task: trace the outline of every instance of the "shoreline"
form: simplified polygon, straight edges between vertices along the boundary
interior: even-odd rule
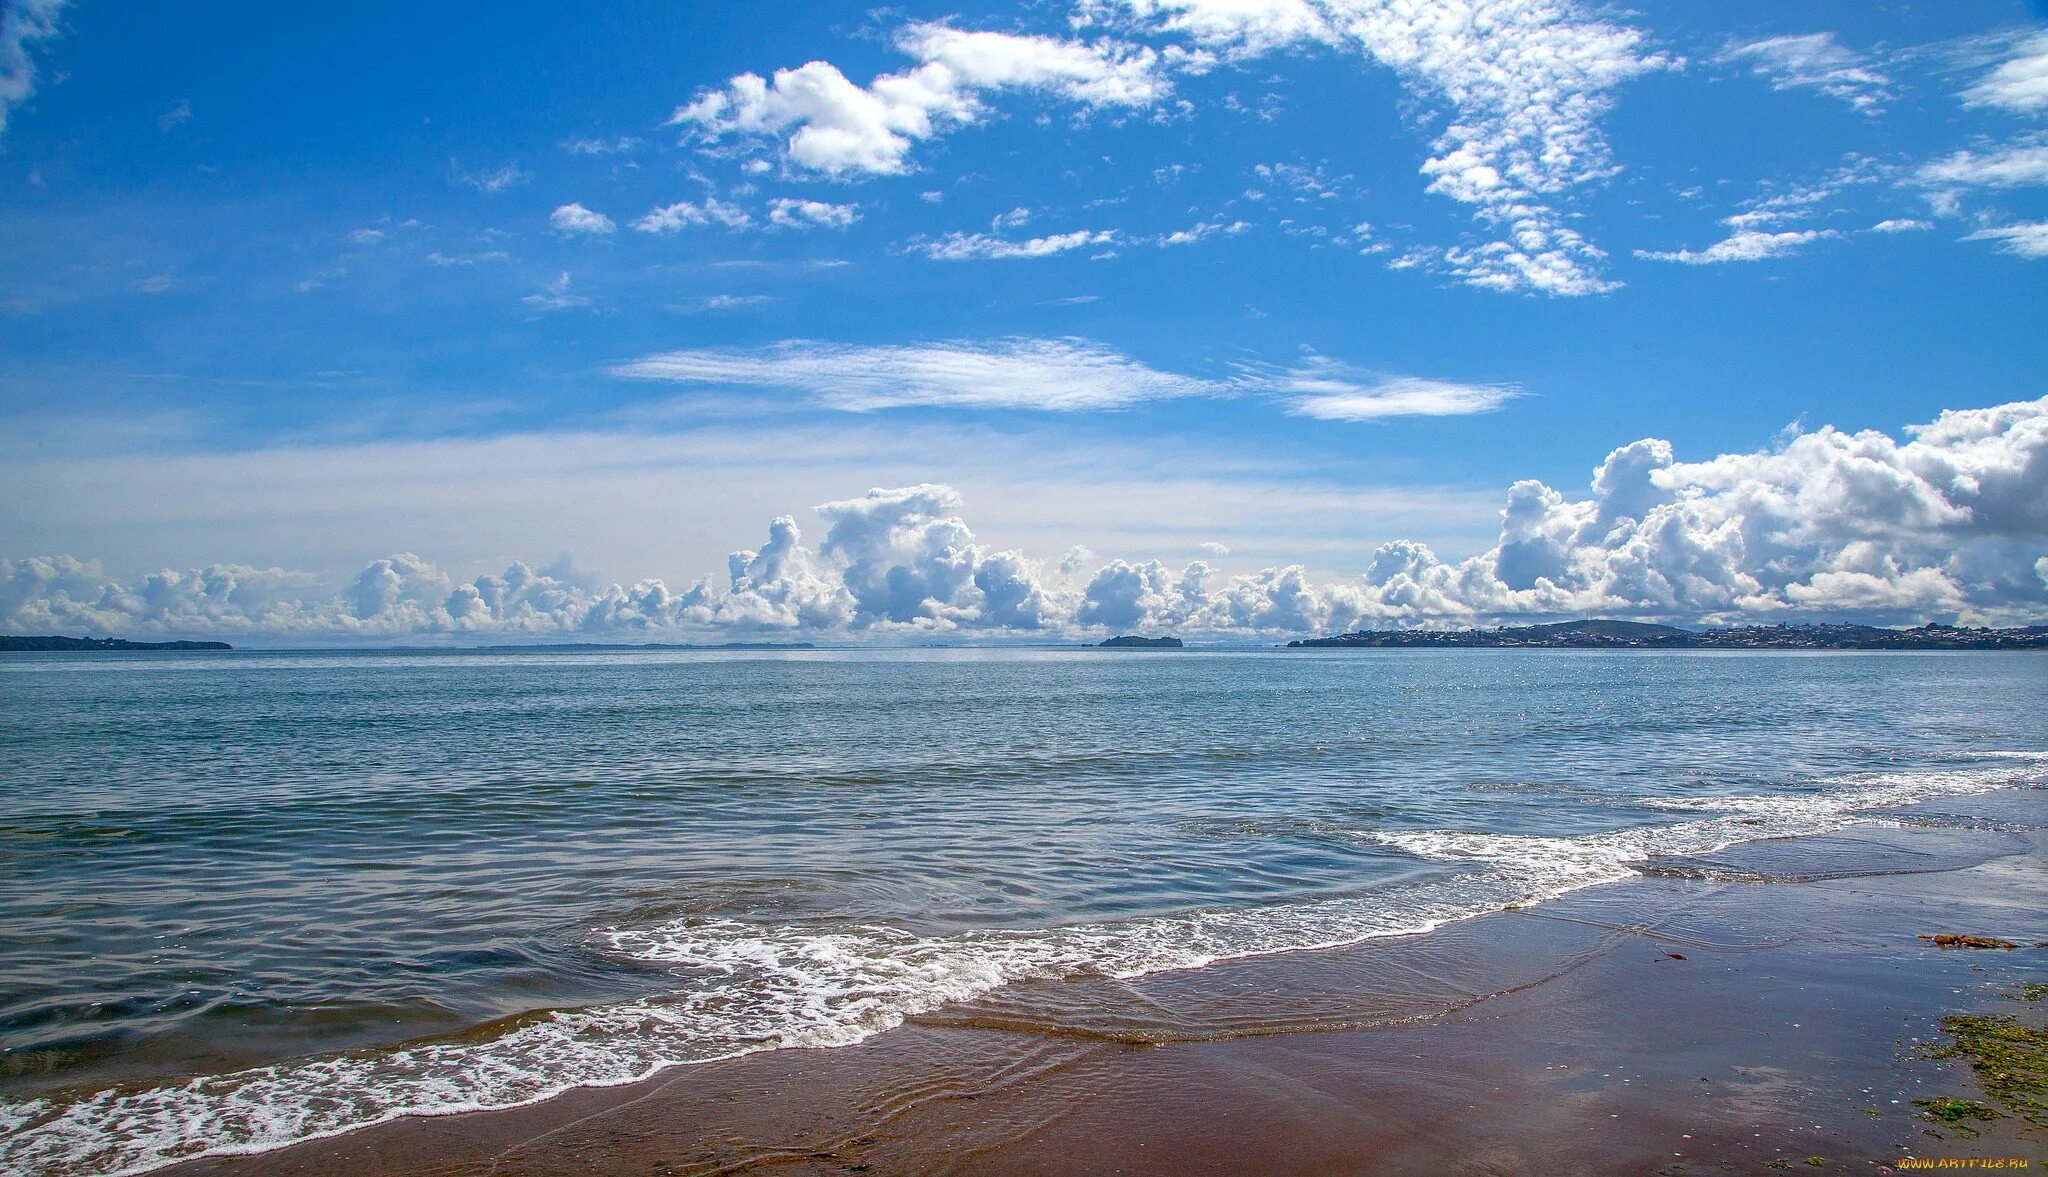
[[[1748,843],[1529,908],[1474,917],[1426,934],[1237,961],[1123,981],[1025,982],[914,1018],[854,1046],[776,1050],[672,1068],[626,1086],[581,1089],[519,1108],[400,1119],[251,1156],[201,1158],[154,1171],[182,1175],[409,1173],[516,1173],[730,1172],[766,1164],[808,1172],[1060,1172],[1085,1156],[1091,1169],[1128,1172],[1233,1171],[1221,1158],[1257,1155],[1261,1171],[1418,1173],[1448,1171],[1744,1172],[1784,1161],[1815,1171],[1865,1172],[1913,1156],[2043,1156],[2042,1131],[2009,1114],[1968,1137],[1926,1119],[1909,1100],[1940,1095],[1985,1100],[1966,1068],[1915,1056],[1949,1013],[2043,1013],[2003,994],[2040,973],[2048,923],[2048,878],[2035,789],[1927,801],[1906,811],[1961,816],[1942,825],[1865,825],[1807,838]],[[1937,949],[1917,937],[1946,931],[1998,935],[2024,945],[2014,952]]]

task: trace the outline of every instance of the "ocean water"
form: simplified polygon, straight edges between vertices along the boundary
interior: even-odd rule
[[[1220,960],[1354,944],[1626,879],[1655,861],[1881,820],[1899,805],[2048,781],[2048,657],[2036,655],[1423,651],[884,651],[0,656],[0,1171],[138,1173],[196,1155],[259,1151],[400,1116],[508,1106],[752,1050],[850,1045],[915,1015],[1026,983],[1199,969]]]

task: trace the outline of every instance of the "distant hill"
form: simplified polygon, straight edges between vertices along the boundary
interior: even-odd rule
[[[1538,648],[1925,650],[2048,650],[2048,626],[1996,630],[1928,624],[1904,630],[1847,624],[1757,625],[1701,630],[1618,620],[1593,619],[1486,630],[1379,630],[1292,641],[1287,646],[1301,648]]]
[[[1179,649],[1184,647],[1183,641],[1176,637],[1167,637],[1149,638],[1132,635],[1121,635],[1099,642],[1099,648],[1150,649]]]
[[[1640,639],[1670,637],[1689,632],[1678,628],[1659,624],[1607,619],[1588,619],[1544,624],[1522,627],[1508,627],[1499,632],[1536,635],[1579,636],[1597,638],[1621,638]]]
[[[18,636],[0,635],[0,651],[56,652],[61,651],[224,651],[234,649],[229,643],[206,641],[138,642],[112,638],[98,639],[55,636]]]
[[[474,647],[478,652],[592,652],[702,650],[808,650],[817,648],[813,642],[734,641],[717,644],[635,643],[535,643],[490,645]]]

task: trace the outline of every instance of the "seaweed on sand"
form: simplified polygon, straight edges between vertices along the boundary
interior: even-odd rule
[[[1942,1019],[1940,1027],[1952,1040],[1949,1045],[1927,1050],[1926,1057],[1938,1059],[1957,1058],[1967,1060],[1985,1093],[2005,1109],[2003,1113],[1971,1101],[1947,1097],[1914,1101],[1929,1117],[1962,1127],[1965,1120],[1987,1120],[2006,1113],[2017,1115],[2036,1127],[2048,1126],[2048,1032],[2007,1015],[1951,1015]]]

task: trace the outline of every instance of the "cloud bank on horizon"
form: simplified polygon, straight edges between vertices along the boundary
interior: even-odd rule
[[[460,583],[412,553],[375,560],[345,585],[322,589],[312,575],[231,565],[161,573],[124,585],[70,556],[0,561],[0,629],[130,635],[232,635],[273,641],[424,638],[636,639],[792,635],[888,641],[939,636],[1044,637],[1138,630],[1218,637],[1270,637],[1413,625],[1457,625],[1598,614],[1710,623],[1749,619],[1961,620],[1966,623],[2039,623],[2048,608],[2048,399],[1953,411],[1894,436],[1826,428],[1789,434],[1769,449],[1680,462],[1668,441],[1646,438],[1611,451],[1580,494],[1568,495],[1532,479],[1508,487],[1495,547],[1453,563],[1413,540],[1383,544],[1356,577],[1314,584],[1299,564],[1221,578],[1201,559],[1182,567],[1112,558],[1090,570],[1082,552],[1054,560],[977,543],[955,490],[935,483],[881,490],[815,507],[826,532],[810,547],[790,515],[772,520],[762,547],[732,553],[722,583],[708,577],[677,590],[656,579],[592,589],[523,565]]]

